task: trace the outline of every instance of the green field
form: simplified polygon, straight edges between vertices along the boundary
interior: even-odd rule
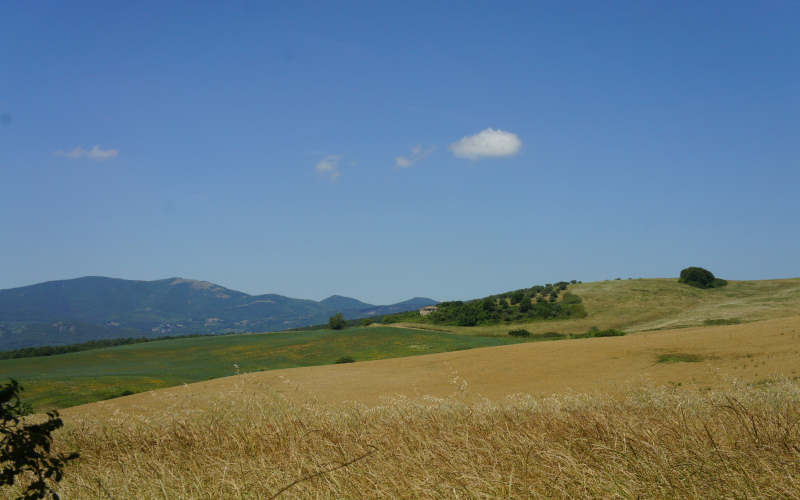
[[[14,377],[24,386],[23,399],[33,405],[35,409],[61,408],[119,396],[127,391],[137,392],[237,374],[247,372],[335,363],[340,357],[349,356],[357,361],[381,359],[516,343],[524,340],[509,337],[497,338],[445,334],[389,327],[367,327],[334,331],[328,330],[200,337],[149,342],[52,356],[4,360],[0,361],[0,380]]]

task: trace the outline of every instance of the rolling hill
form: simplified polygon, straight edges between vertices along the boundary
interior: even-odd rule
[[[100,277],[84,277],[70,280],[54,281],[0,291],[0,350],[47,345],[64,345],[106,338],[141,336],[154,337],[186,334],[283,330],[325,322],[334,313],[341,312],[348,318],[375,316],[418,308],[436,302],[425,298],[416,298],[396,304],[379,306],[340,296],[333,296],[321,301],[295,299],[275,294],[251,295],[208,282],[177,278],[152,281],[139,281]]]
[[[505,336],[510,329],[524,328],[535,334],[551,331],[566,333],[584,332],[591,327],[621,329],[627,332],[682,328],[696,326],[743,323],[760,320],[800,315],[800,278],[744,281],[730,281],[726,287],[711,289],[700,289],[679,283],[677,279],[659,278],[652,279],[613,280],[571,284],[568,290],[580,297],[586,312],[586,317],[537,321],[506,321],[494,324],[467,327],[421,321],[403,320],[395,325],[417,328],[427,328],[455,333],[487,336]]]

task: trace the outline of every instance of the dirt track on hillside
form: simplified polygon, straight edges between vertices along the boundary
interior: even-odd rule
[[[101,415],[118,412],[144,415],[204,407],[219,398],[232,399],[276,392],[297,401],[315,400],[327,404],[349,401],[377,404],[388,397],[448,396],[458,393],[467,398],[486,398],[498,400],[517,392],[542,396],[565,392],[616,393],[642,384],[673,385],[701,389],[728,384],[734,378],[748,383],[764,381],[776,376],[800,376],[800,316],[745,324],[648,332],[619,337],[530,343],[376,361],[278,370],[247,374],[165,389],[67,409],[62,412],[65,417],[72,415]],[[701,362],[657,362],[660,355],[677,353],[701,356]]]

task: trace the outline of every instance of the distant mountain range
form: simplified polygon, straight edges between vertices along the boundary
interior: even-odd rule
[[[335,295],[320,301],[295,299],[275,294],[251,295],[208,282],[177,278],[152,281],[139,281],[100,277],[84,277],[70,280],[54,281],[0,291],[0,350],[47,345],[62,345],[116,337],[154,337],[200,333],[251,332],[273,331],[324,323],[333,313],[342,312],[347,319],[376,316],[417,309],[437,302],[428,298],[415,298],[392,305],[372,305],[352,298]]]

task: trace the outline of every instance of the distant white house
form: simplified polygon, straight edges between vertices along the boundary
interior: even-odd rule
[[[438,310],[438,307],[434,305],[433,305],[422,307],[419,311],[420,316],[425,316],[429,314]]]

